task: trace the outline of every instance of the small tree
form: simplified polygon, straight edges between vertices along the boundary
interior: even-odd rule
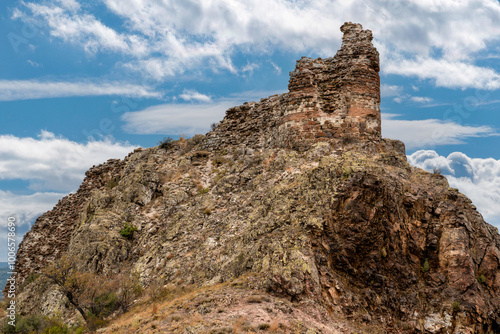
[[[59,287],[68,300],[82,316],[90,329],[94,329],[102,323],[104,318],[120,308],[125,311],[129,306],[134,297],[135,288],[134,281],[130,279],[130,275],[123,274],[110,276],[88,272],[79,271],[76,266],[74,261],[69,259],[67,255],[62,257],[44,270],[43,275],[48,278]]]
[[[219,122],[213,122],[215,123],[211,123],[210,126],[211,131],[214,131],[217,127],[219,124]]]
[[[163,149],[170,149],[173,145],[174,140],[171,137],[167,137],[165,138],[159,142],[159,147]]]
[[[436,175],[442,175],[442,171],[439,167],[435,166],[434,168],[433,166],[433,174]]]

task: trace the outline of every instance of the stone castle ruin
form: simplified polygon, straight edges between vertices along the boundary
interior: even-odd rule
[[[207,135],[207,148],[216,148],[228,144],[232,145],[243,144],[261,147],[303,148],[315,142],[336,140],[379,141],[381,137],[379,57],[378,53],[372,43],[372,34],[370,30],[364,30],[360,24],[346,23],[340,28],[344,34],[341,48],[334,57],[325,59],[313,59],[305,57],[297,61],[295,70],[290,73],[289,92],[263,99],[259,102],[253,102],[229,109],[217,129]]]

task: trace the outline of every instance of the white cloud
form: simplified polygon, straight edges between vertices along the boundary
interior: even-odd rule
[[[282,71],[282,70],[278,65],[273,62],[270,62],[274,70],[277,75],[281,75]]]
[[[24,100],[31,99],[49,98],[75,96],[91,96],[114,95],[119,95],[133,97],[162,98],[162,94],[148,87],[120,82],[99,82],[101,83],[85,82],[44,81],[34,80],[0,80],[0,101]]]
[[[159,81],[188,71],[225,69],[238,74],[232,62],[233,55],[250,53],[265,54],[277,49],[332,57],[340,45],[341,35],[339,28],[345,21],[361,22],[365,27],[373,31],[382,60],[384,73],[404,75],[433,80],[437,86],[455,88],[475,88],[496,89],[500,87],[499,73],[492,69],[477,65],[474,59],[500,40],[500,3],[495,0],[390,1],[380,0],[355,0],[347,2],[340,0],[304,0],[298,1],[264,0],[247,1],[241,0],[186,1],[174,0],[155,1],[145,0],[103,0],[104,5],[121,19],[116,28],[107,25],[95,14],[90,13],[92,5],[81,7],[73,0],[47,0],[42,3],[28,2],[13,13],[13,18],[38,21],[55,37],[80,45],[89,52],[116,52],[129,56],[124,63],[127,69],[138,71]]]
[[[381,97],[390,97],[399,96],[403,94],[403,87],[395,85],[392,85],[382,84],[380,88],[381,90]]]
[[[253,63],[247,63],[241,70],[243,73],[248,72],[250,76],[251,75],[252,75],[254,70],[258,69],[260,66],[259,64]]]
[[[29,195],[20,195],[5,191],[0,191],[0,217],[3,217],[0,220],[0,244],[7,245],[8,232],[8,228],[9,217],[15,224],[16,246],[18,246],[26,232],[27,233],[38,216],[54,207],[58,200],[67,194],[50,192],[48,193],[37,193]],[[3,247],[0,251],[0,261],[7,262],[7,247]]]
[[[109,139],[101,141],[91,141],[85,144],[77,143],[61,137],[57,137],[52,133],[43,130],[38,138],[21,138],[10,135],[0,135],[0,179],[7,180],[24,180],[30,182],[30,189],[37,191],[51,191],[66,192],[75,191],[82,181],[86,170],[94,165],[102,163],[111,158],[122,158],[132,151],[135,146],[113,142]]]
[[[40,64],[36,62],[31,60],[27,60],[27,63],[31,65],[33,67],[37,68],[41,66]]]
[[[179,95],[180,98],[186,101],[193,102],[202,102],[207,103],[212,101],[211,97],[204,94],[202,94],[194,90],[187,90],[185,89],[181,95]]]
[[[234,100],[216,102],[203,104],[166,104],[149,107],[141,111],[133,112],[129,112],[122,115],[122,120],[125,121],[124,130],[130,133],[139,134],[154,134],[177,135],[185,134],[190,136],[199,133],[204,133],[208,131],[211,123],[219,121],[224,117],[226,110],[234,105]]]
[[[42,131],[37,138],[21,138],[10,135],[0,135],[0,180],[21,180],[29,182],[33,194],[19,194],[9,191],[0,191],[0,222],[0,244],[6,244],[7,232],[7,217],[14,217],[16,221],[16,237],[18,244],[39,215],[51,209],[59,200],[70,192],[76,191],[83,180],[86,170],[93,166],[104,162],[111,158],[123,158],[136,147],[130,145],[113,142],[109,139],[101,141],[93,141],[83,144],[59,137],[48,131]],[[6,249],[0,252],[0,261],[6,261]]]
[[[428,103],[433,101],[433,99],[428,97],[412,96],[404,92],[404,88],[396,85],[392,85],[382,84],[381,87],[381,98],[393,97],[393,100],[398,103],[402,103],[403,101],[408,100],[412,102],[421,103]],[[415,90],[419,90],[414,86],[411,87]]]
[[[79,3],[77,1],[73,0],[57,0],[63,7],[73,11],[77,11],[81,8]]]
[[[50,33],[53,37],[57,37],[67,42],[82,45],[87,52],[92,53],[99,51],[105,51],[122,52],[134,55],[146,54],[146,41],[142,38],[134,34],[121,34],[101,22],[93,15],[84,13],[80,13],[80,6],[76,2],[69,0],[58,0],[52,5],[46,5],[34,3],[26,3],[26,7],[30,10],[34,19],[40,19],[47,24],[50,29]],[[13,18],[24,18],[26,21],[32,19],[24,13],[16,11]]]
[[[225,115],[225,111],[230,108],[241,104],[246,101],[251,101],[266,96],[285,93],[283,91],[247,91],[223,100],[213,101],[205,103],[189,104],[183,104],[175,103],[152,106],[140,111],[128,112],[122,115],[121,119],[125,122],[124,129],[126,132],[136,134],[191,135],[202,133],[206,133],[210,128],[210,124],[221,120]]]
[[[454,122],[435,119],[415,120],[402,120],[394,119],[400,115],[392,114],[388,114],[382,113],[383,122],[382,131],[383,137],[402,140],[405,144],[407,149],[428,148],[443,145],[464,144],[464,139],[472,137],[480,137],[496,135],[492,128],[488,126],[465,126]]]
[[[446,157],[438,155],[435,151],[429,150],[420,150],[407,157],[410,164],[432,172],[434,168],[438,168],[448,179],[450,186],[457,188],[471,199],[478,209],[484,216],[486,221],[500,227],[500,194],[500,161],[492,158],[485,159],[475,158],[470,158],[463,153],[459,152],[452,153]]]
[[[433,101],[433,99],[428,97],[414,96],[410,97],[410,99],[412,102],[421,103],[428,103]]]
[[[434,81],[437,86],[452,88],[466,88],[487,89],[492,90],[500,88],[500,75],[492,69],[477,66],[467,62],[454,60],[425,58],[420,57],[416,59],[402,59],[388,62],[384,68],[383,72],[408,76],[414,76],[423,79],[429,79]]]
[[[0,221],[0,228],[7,226],[7,217],[13,217],[16,219],[18,227],[28,225],[34,221],[39,215],[53,208],[54,205],[57,204],[58,200],[65,196],[67,193],[44,192],[36,193],[29,195],[21,195],[15,194],[9,191],[0,191],[0,217],[5,218]]]

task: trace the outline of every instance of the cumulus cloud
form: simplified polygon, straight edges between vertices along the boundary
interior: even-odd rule
[[[450,186],[457,188],[470,198],[488,222],[500,227],[500,194],[500,161],[492,158],[483,159],[479,158],[471,158],[460,152],[455,152],[445,157],[432,150],[420,150],[408,156],[409,163],[428,171],[432,171],[437,168],[446,176],[449,182]]]
[[[85,171],[94,165],[102,163],[111,158],[122,158],[132,151],[136,147],[126,143],[125,144],[114,142],[109,139],[101,141],[90,141],[85,144],[74,142],[62,137],[57,137],[52,133],[43,130],[37,138],[22,138],[10,135],[0,135],[0,180],[24,180],[30,182],[30,188],[34,191],[51,191],[66,192],[75,191],[83,179]]]
[[[127,56],[124,62],[125,68],[140,72],[157,80],[166,80],[171,76],[201,68],[215,70],[225,69],[233,73],[239,73],[233,64],[233,57],[237,54],[255,53],[262,55],[276,49],[328,56],[332,56],[340,45],[341,37],[339,26],[346,21],[360,22],[373,31],[382,60],[384,73],[411,76],[432,80],[436,85],[451,88],[469,88],[496,89],[500,87],[499,73],[492,69],[478,65],[475,61],[480,53],[497,44],[500,38],[500,2],[493,0],[390,1],[380,0],[365,1],[317,0],[292,1],[272,0],[197,1],[103,0],[104,6],[121,20],[118,28],[108,26],[95,14],[90,13],[93,5],[79,6],[75,0],[46,0],[41,2],[24,2],[14,13],[13,17],[27,21],[35,21],[52,36],[81,46],[89,52],[116,52]]]
[[[407,149],[429,148],[442,145],[463,144],[465,139],[473,137],[482,137],[496,135],[495,130],[488,126],[469,126],[463,125],[450,121],[444,121],[436,119],[414,120],[403,120],[395,119],[400,115],[383,113],[382,115],[383,123],[382,132],[383,136],[387,138],[398,139],[404,142]]]
[[[158,98],[163,97],[160,93],[149,87],[119,82],[103,82],[99,83],[87,82],[41,81],[37,80],[0,80],[0,101],[6,101],[49,98],[77,96],[91,96],[114,95],[119,95],[133,97]]]

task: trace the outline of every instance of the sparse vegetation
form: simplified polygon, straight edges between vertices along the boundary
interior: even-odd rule
[[[208,193],[210,189],[208,188],[210,187],[205,187],[207,188],[202,188],[198,189],[198,194],[201,194],[199,195],[203,194]]]
[[[246,301],[248,303],[260,303],[264,302],[264,298],[261,296],[255,295],[251,295],[253,296],[249,296]]]
[[[478,283],[483,284],[486,282],[486,278],[485,275],[479,275],[477,279]]]
[[[382,257],[385,258],[387,257],[387,252],[385,247],[382,247],[381,252]]]
[[[23,291],[25,287],[29,285],[31,283],[37,280],[40,276],[40,274],[38,273],[31,273],[26,279],[21,286],[20,285],[19,291]]]
[[[262,323],[264,324],[259,324],[258,327],[259,330],[264,330],[264,331],[269,329],[270,328],[270,324],[266,323]]]
[[[457,301],[455,301],[452,306],[453,307],[453,311],[456,312],[458,312],[460,309],[460,303]]]
[[[125,223],[124,228],[120,230],[120,235],[124,237],[124,238],[131,239],[133,238],[134,232],[138,230],[137,227],[130,223]]]
[[[64,324],[60,319],[53,317],[52,318],[37,314],[22,316],[16,316],[15,326],[11,326],[5,321],[2,326],[1,331],[3,333],[27,333],[62,334],[82,334],[85,330],[84,326],[77,325],[69,326]]]
[[[430,268],[428,257],[427,259],[426,257],[423,265],[421,269],[423,273],[425,273],[429,272]]]
[[[271,332],[275,332],[279,330],[281,325],[278,318],[274,318],[276,319],[273,319],[270,325],[269,329]]]
[[[191,139],[190,137],[190,142],[194,145],[196,145],[200,143],[204,140],[205,136],[206,135],[201,134],[198,134],[194,135]]]
[[[207,207],[206,209],[205,207],[204,214],[208,216],[211,215],[211,209]]]
[[[227,160],[223,157],[219,155],[216,155],[213,160],[214,165],[216,165],[218,167],[225,163],[226,161]]]
[[[215,123],[211,123],[210,126],[211,131],[214,131],[217,127],[219,124],[219,122],[213,122]]]
[[[436,175],[442,175],[442,170],[440,168],[436,167],[434,167],[432,171],[433,174]]]
[[[110,179],[108,182],[107,187],[108,189],[112,189],[118,185],[119,180],[120,179],[115,177],[115,178]]]
[[[109,276],[100,275],[95,273],[79,271],[76,267],[74,261],[65,256],[49,266],[44,270],[43,275],[59,286],[60,289],[69,301],[82,316],[90,330],[94,330],[106,323],[104,319],[114,312],[120,309],[125,312],[135,296],[136,287],[135,289],[136,282],[127,275],[121,274]],[[54,328],[62,326],[57,325],[46,333],[69,333],[67,327],[63,327],[61,332]]]
[[[169,149],[174,146],[173,145],[174,140],[170,137],[167,137],[163,139],[159,142],[159,147],[162,149]]]

